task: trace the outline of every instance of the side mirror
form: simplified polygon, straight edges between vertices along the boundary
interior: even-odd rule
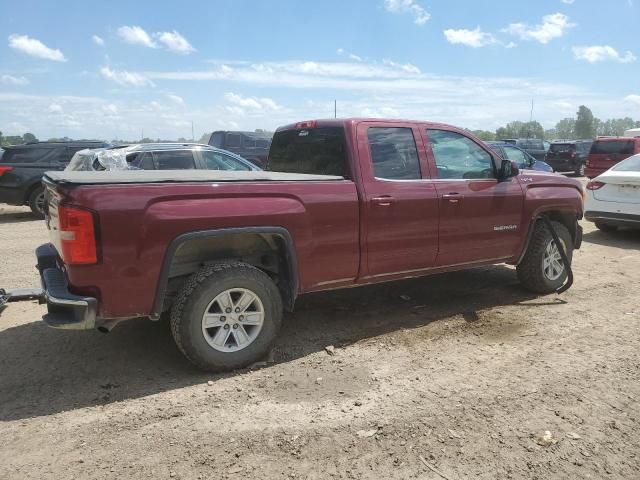
[[[499,180],[505,180],[518,175],[519,173],[519,166],[515,162],[508,160],[502,160],[500,169],[499,174]]]

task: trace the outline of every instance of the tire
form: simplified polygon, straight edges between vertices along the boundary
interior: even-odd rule
[[[584,162],[580,162],[576,167],[576,168],[574,171],[574,176],[579,177],[583,177],[585,174],[585,164]]]
[[[28,203],[34,216],[40,219],[45,219],[44,204],[44,187],[40,186],[34,189],[29,196]]]
[[[269,351],[280,329],[283,312],[282,301],[279,290],[272,279],[264,272],[248,264],[238,262],[213,264],[204,267],[189,278],[178,295],[171,310],[170,325],[175,342],[184,355],[195,365],[201,369],[213,372],[227,371],[245,367],[263,358]],[[245,306],[242,312],[246,314],[245,323],[241,322],[242,313],[237,313],[241,306],[242,300],[247,292],[254,295],[258,299]],[[235,311],[225,310],[222,299],[231,299],[231,305]],[[260,327],[249,322],[257,322],[262,310],[262,323]],[[241,342],[251,339],[248,344],[241,347]],[[205,325],[205,314],[210,317]]]
[[[562,260],[556,257],[556,261],[562,266],[562,270],[557,277],[549,274],[544,265],[545,257],[549,254],[547,249],[556,247],[552,237],[546,226],[542,221],[538,221],[523,259],[517,267],[517,274],[520,282],[527,289],[536,293],[546,294],[554,292],[563,285],[567,277],[566,269],[562,264]],[[552,220],[552,225],[560,240],[564,244],[567,257],[571,263],[573,250],[573,240],[567,228],[561,223]],[[549,268],[553,269],[557,263],[553,263]]]
[[[597,228],[603,232],[608,233],[613,233],[617,231],[618,227],[614,225],[606,224],[604,223],[596,222],[595,225]]]

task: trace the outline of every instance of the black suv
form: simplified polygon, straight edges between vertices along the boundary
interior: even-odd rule
[[[256,132],[232,131],[216,131],[211,134],[208,144],[214,147],[232,152],[248,160],[261,168],[265,168],[273,133],[260,131]]]
[[[577,176],[584,176],[585,165],[593,142],[590,140],[554,140],[551,145],[544,160],[557,172],[572,172]]]
[[[44,172],[54,170],[63,170],[75,153],[83,149],[108,147],[110,144],[100,141],[78,141],[76,142],[35,142],[26,144],[4,147],[0,152],[0,202],[15,205],[29,205],[34,214],[40,218],[44,218],[43,208],[44,204],[44,196],[41,181]]]

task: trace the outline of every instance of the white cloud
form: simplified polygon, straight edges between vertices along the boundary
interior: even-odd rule
[[[561,13],[553,13],[555,14],[545,15],[542,19],[542,23],[535,26],[531,26],[525,23],[512,23],[502,31],[516,36],[524,40],[534,40],[540,43],[545,44],[556,38],[562,37],[567,31],[576,25],[569,22],[569,17]]]
[[[414,23],[420,26],[424,25],[429,21],[431,14],[414,0],[385,0],[384,5],[386,10],[393,13],[408,13],[412,15],[414,19]]]
[[[30,83],[29,79],[23,76],[17,77],[7,74],[3,74],[0,78],[0,80],[3,84],[15,86],[22,86],[27,85]]]
[[[475,30],[461,29],[448,29],[443,32],[448,42],[454,44],[460,44],[476,48],[478,48],[497,43],[495,36],[493,34],[484,32],[478,26]]]
[[[105,44],[105,43],[104,39],[97,35],[93,35],[92,38],[93,42],[98,45],[100,46],[104,46]]]
[[[397,63],[393,61],[388,59],[384,59],[383,64],[394,68],[399,69],[410,74],[419,74],[421,73],[420,69],[412,64],[408,63],[404,64]]]
[[[640,95],[632,94],[633,95],[629,95],[624,98],[625,101],[633,103],[640,106]]]
[[[581,46],[573,47],[572,50],[576,59],[580,60],[584,60],[590,63],[595,63],[609,60],[621,63],[629,63],[635,61],[636,58],[632,52],[627,51],[622,55],[616,50],[614,48],[604,45],[606,46]]]
[[[561,0],[562,2],[563,3],[569,5],[573,4],[576,1],[574,0]]]
[[[181,97],[177,95],[173,94],[166,94],[166,97],[170,100],[177,105],[182,106],[184,106],[184,99]]]
[[[64,113],[63,107],[60,104],[56,103],[51,103],[48,108],[48,112],[54,114],[60,114]]]
[[[102,105],[101,110],[107,115],[118,115],[118,108],[115,104],[111,103],[106,105]]]
[[[231,108],[236,112],[247,110],[260,111],[277,111],[282,109],[282,107],[276,103],[272,98],[247,97],[240,94],[236,94],[231,92],[226,92],[224,97],[227,102],[231,104]]]
[[[149,86],[154,86],[153,82],[143,74],[135,72],[121,71],[113,70],[106,66],[100,68],[101,75],[105,78],[113,81],[121,85],[138,87]]]
[[[158,40],[161,43],[168,49],[176,53],[185,54],[189,54],[195,51],[193,47],[181,34],[174,30],[175,31],[169,32],[159,32],[154,35]]]
[[[363,58],[358,55],[348,52],[347,52],[342,48],[338,48],[336,53],[340,56],[344,56],[346,55],[348,59],[354,60],[358,62],[362,62]]]
[[[157,48],[157,44],[153,41],[150,35],[142,28],[138,26],[122,26],[118,28],[117,33],[120,38],[127,43],[141,45],[150,48]]]
[[[53,49],[48,47],[40,41],[25,35],[12,34],[8,38],[10,47],[27,55],[48,60],[62,62],[68,61],[59,49]]]

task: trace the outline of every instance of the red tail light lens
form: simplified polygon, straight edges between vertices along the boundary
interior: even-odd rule
[[[60,206],[58,209],[61,246],[61,255],[65,263],[78,265],[81,264],[93,264],[97,263],[96,238],[95,232],[94,217],[92,212],[75,207]]]
[[[0,166],[0,177],[1,177],[6,173],[11,170],[12,170],[13,167],[4,166]]]
[[[586,185],[587,190],[597,190],[601,188],[605,185],[605,183],[598,181],[592,180]]]
[[[317,125],[317,121],[314,120],[310,121],[299,122],[295,124],[295,129],[298,130],[314,129]]]

